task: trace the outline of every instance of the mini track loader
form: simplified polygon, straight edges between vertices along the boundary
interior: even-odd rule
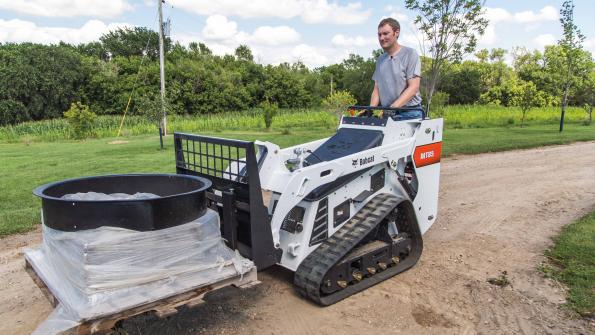
[[[209,206],[218,211],[222,222],[222,234],[229,246],[253,261],[260,270],[276,264],[295,272],[294,283],[302,295],[322,305],[330,305],[410,268],[416,263],[422,253],[422,236],[436,220],[443,123],[442,119],[416,119],[402,120],[400,113],[407,110],[354,106],[350,110],[367,111],[360,116],[343,116],[335,136],[283,149],[273,143],[257,141],[251,142],[178,133],[174,134],[177,173],[206,177],[214,184],[207,194]],[[382,116],[374,116],[370,109],[383,109]]]

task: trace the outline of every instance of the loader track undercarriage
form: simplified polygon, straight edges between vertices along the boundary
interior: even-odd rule
[[[389,194],[378,194],[336,232],[326,240],[301,263],[295,273],[294,282],[302,295],[321,305],[330,305],[402,272],[413,266],[421,255],[423,246],[420,231],[415,219],[414,210],[410,202]],[[398,234],[392,237],[388,226],[393,222],[397,225]]]

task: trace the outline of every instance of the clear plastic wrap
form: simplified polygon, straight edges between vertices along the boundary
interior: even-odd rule
[[[73,232],[58,231],[42,225],[43,243],[39,249],[25,251],[25,257],[61,304],[38,329],[39,334],[57,333],[63,324],[71,328],[73,324],[115,313],[174,295],[198,287],[243,274],[251,270],[254,264],[227,247],[221,238],[217,213],[208,209],[205,215],[189,223],[160,230],[145,232],[109,227]]]

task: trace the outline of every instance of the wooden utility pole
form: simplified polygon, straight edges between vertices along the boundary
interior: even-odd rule
[[[160,67],[160,73],[161,95],[161,104],[163,117],[160,126],[160,137],[163,135],[167,135],[167,118],[165,104],[165,84],[164,61],[164,36],[162,8],[162,0],[157,0],[158,4],[159,22],[159,45]]]

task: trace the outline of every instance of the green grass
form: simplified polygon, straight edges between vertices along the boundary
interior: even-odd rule
[[[463,105],[459,106],[449,106],[444,109],[443,115],[446,127],[450,129],[484,128],[499,127],[517,127],[520,123],[522,114],[520,108],[510,107],[474,105]],[[173,115],[168,118],[168,131],[197,132],[218,132],[222,129],[229,130],[263,130],[265,126],[262,111],[256,109],[248,111],[209,115],[191,116],[185,116]],[[0,127],[0,141],[4,142],[35,141],[59,141],[69,138],[69,126],[65,119],[55,119],[33,122],[27,122],[12,126]],[[321,110],[281,109],[273,120],[273,127],[278,128],[309,127],[319,127],[334,128],[336,123],[336,117]],[[158,134],[157,126],[141,116],[135,115],[130,115],[125,118],[122,132],[125,136]],[[553,125],[559,122],[560,109],[556,107],[534,108],[528,112],[525,124],[530,125]],[[107,138],[116,136],[122,119],[121,116],[98,116],[95,130],[95,138]],[[570,107],[566,113],[566,124],[580,124],[585,122],[587,115],[582,108]]]
[[[595,211],[579,220],[565,227],[562,231],[554,240],[555,244],[550,250],[546,251],[546,255],[551,261],[552,265],[547,265],[542,268],[546,274],[567,285],[569,289],[568,298],[568,306],[583,315],[588,316],[594,316],[595,312]]]
[[[534,148],[540,146],[565,144],[577,141],[584,141],[595,140],[595,124],[589,126],[570,124],[565,126],[563,133],[559,133],[557,125],[541,125],[525,127],[501,128],[445,129],[444,134],[444,151],[445,155],[456,154],[473,154],[485,152],[495,152],[508,150]]]
[[[79,141],[32,142],[23,140],[15,143],[0,143],[0,162],[2,162],[2,173],[0,177],[0,236],[29,231],[39,222],[40,201],[31,194],[32,189],[45,183],[64,179],[84,176],[119,173],[150,172],[174,172],[174,155],[171,135],[166,138],[166,150],[160,150],[158,137],[145,135],[119,138],[130,142],[122,144],[109,144],[114,138],[95,139]],[[550,144],[560,144],[574,141],[595,140],[595,125],[587,127],[570,123],[563,134],[559,134],[555,125],[517,128],[446,129],[444,141],[444,155],[486,152],[535,147]],[[240,139],[269,141],[285,147],[329,136],[334,132],[334,128],[321,126],[317,127],[274,128],[269,131],[255,130],[200,133],[207,135]]]
[[[166,137],[166,150],[160,150],[158,136],[136,136],[118,139],[130,142],[122,144],[108,144],[116,138],[80,141],[0,143],[0,159],[3,171],[0,175],[0,183],[2,190],[0,194],[0,236],[22,232],[32,229],[40,220],[40,201],[30,193],[35,187],[53,181],[84,176],[119,173],[148,172],[175,172],[172,136]],[[292,129],[289,135],[284,135],[282,131],[258,132],[234,132],[203,134],[215,136],[251,140],[257,139],[274,142],[284,147],[329,136],[334,130],[323,128]]]
[[[451,128],[475,128],[502,127],[521,126],[522,111],[520,107],[509,107],[485,105],[456,105],[444,107],[443,115],[446,125]],[[561,112],[560,107],[545,107],[541,108],[534,108],[528,111],[525,120],[525,125],[534,125],[555,124],[559,122]],[[581,123],[587,121],[587,114],[581,107],[568,107],[565,116],[565,122],[570,123]]]
[[[188,116],[172,115],[168,117],[168,132],[218,132],[222,129],[228,130],[263,130],[265,125],[263,116],[259,110],[250,110],[250,111],[208,115]],[[69,126],[65,118],[32,122],[27,122],[11,126],[0,127],[0,141],[6,142],[33,141],[58,141],[70,138]],[[308,127],[325,127],[331,129],[336,126],[336,117],[321,110],[302,110],[282,109],[274,118],[273,125],[277,128]],[[125,117],[121,133],[125,136],[158,134],[157,125],[144,117],[132,115]],[[98,116],[95,128],[95,138],[107,138],[117,136],[122,118],[121,116]]]

